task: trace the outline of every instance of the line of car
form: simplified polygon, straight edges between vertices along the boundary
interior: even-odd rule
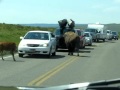
[[[27,32],[24,37],[20,37],[21,40],[18,46],[18,53],[19,57],[23,57],[26,53],[28,55],[39,54],[43,54],[47,55],[47,57],[55,56],[56,54],[57,49],[60,48],[66,48],[66,46],[64,42],[64,38],[60,35],[60,31],[61,30],[57,29],[53,32],[55,33],[50,32],[50,31],[34,30]],[[93,38],[90,32],[85,32],[85,30],[75,29],[74,28],[76,34],[77,33],[79,35],[80,39],[80,48],[85,48],[86,45],[92,46],[93,40]],[[113,31],[109,34],[106,35],[111,35],[111,39],[113,39],[118,40],[119,36],[118,37],[118,32],[114,31]]]

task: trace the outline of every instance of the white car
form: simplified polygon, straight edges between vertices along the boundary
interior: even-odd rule
[[[24,37],[20,37],[21,40],[18,46],[18,51],[19,57],[23,57],[23,55],[28,54],[28,55],[35,54],[44,54],[48,56],[49,58],[51,55],[55,56],[56,54],[56,40],[52,32],[48,31],[43,31],[37,30],[35,31],[31,31],[27,32],[25,36]]]

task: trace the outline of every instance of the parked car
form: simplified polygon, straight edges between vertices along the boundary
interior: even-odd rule
[[[108,40],[112,40],[112,31],[111,30],[107,30],[107,38]]]
[[[94,29],[89,28],[85,29],[85,32],[90,32],[92,36],[93,41],[96,42],[97,40],[97,33],[98,33],[97,29]]]
[[[116,31],[112,31],[112,39],[118,40],[119,36],[118,32]]]
[[[44,54],[48,56],[49,58],[51,55],[55,56],[56,54],[56,40],[53,34],[51,33],[53,32],[47,31],[41,31],[38,30],[34,31],[30,31],[26,33],[24,37],[20,37],[21,40],[18,46],[18,51],[19,57],[23,57],[23,55],[28,54],[28,55],[35,54]]]
[[[90,32],[84,32],[85,36],[86,43],[84,44],[91,46],[92,44],[92,37]]]
[[[76,29],[75,28],[75,33],[77,33],[80,37],[80,48],[85,48],[86,41],[85,38],[84,30]]]
[[[54,34],[56,38],[56,46],[57,44],[56,49],[60,48],[65,49],[66,49],[66,46],[64,38],[60,31],[60,28],[56,28],[58,29],[55,29]],[[68,27],[67,29],[66,27],[63,33],[64,34],[67,30],[68,32]]]
[[[66,49],[66,46],[63,35],[61,35],[60,30],[59,28],[54,31],[55,38],[56,36],[57,49],[59,48]],[[85,40],[84,31],[79,29],[74,29],[73,32],[77,33],[80,37],[80,48],[85,48]],[[68,32],[66,31],[70,31],[68,29],[70,28],[66,28],[63,33]]]

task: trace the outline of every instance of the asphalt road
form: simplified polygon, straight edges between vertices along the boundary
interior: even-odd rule
[[[66,50],[60,50],[58,51],[56,56],[49,59],[44,56],[39,55],[35,56],[24,56],[24,58],[19,58],[17,54],[15,57],[17,61],[15,63],[13,60],[11,56],[4,56],[5,61],[2,61],[0,58],[0,86],[50,86],[67,84],[72,83],[88,82],[93,81],[113,79],[120,78],[120,40],[114,41],[116,40],[112,40],[112,41],[101,42],[97,43],[93,43],[93,46],[86,46],[86,48],[84,49],[80,49],[80,54],[79,58],[75,52],[74,55],[75,56],[68,56]]]

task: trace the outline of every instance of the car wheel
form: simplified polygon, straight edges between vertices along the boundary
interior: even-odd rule
[[[99,42],[99,39],[97,39],[97,42]]]
[[[92,42],[89,44],[87,45],[92,46]]]
[[[19,57],[23,57],[24,54],[19,54]]]
[[[84,49],[85,48],[85,44],[82,48]]]
[[[51,53],[52,49],[51,47],[49,53],[47,56],[49,59],[51,57]]]
[[[52,56],[55,56],[56,54],[56,50],[53,54],[52,52]]]
[[[105,39],[103,39],[103,42],[105,42]]]

